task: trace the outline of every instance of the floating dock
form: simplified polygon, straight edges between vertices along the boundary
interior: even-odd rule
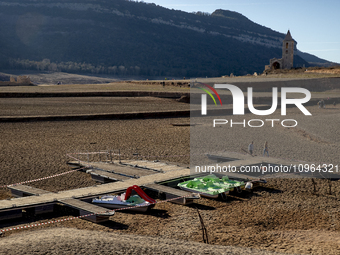
[[[198,194],[192,193],[185,191],[173,188],[167,186],[154,183],[152,184],[143,185],[143,187],[150,190],[155,191],[159,193],[159,195],[163,194],[165,195],[165,199],[172,199],[177,197],[181,197],[181,198],[173,200],[172,202],[179,204],[184,205],[192,203],[194,199],[197,199],[201,197]]]
[[[102,207],[91,204],[77,199],[69,198],[67,199],[59,200],[59,204],[60,203],[64,205],[78,210],[80,216],[92,214],[91,216],[85,217],[85,219],[96,223],[108,221],[110,216],[114,216],[114,211],[106,209]]]
[[[97,181],[103,184],[77,189],[57,192],[57,193],[46,191],[24,185],[18,185],[9,187],[16,198],[4,200],[0,201],[0,220],[3,220],[22,217],[22,211],[28,209],[37,214],[53,211],[56,204],[67,206],[77,210],[80,215],[95,214],[87,219],[96,222],[100,222],[108,220],[114,214],[106,213],[108,209],[91,204],[92,199],[107,194],[118,194],[123,192],[130,186],[137,185],[148,191],[155,192],[164,199],[172,199],[172,202],[184,205],[192,203],[194,199],[198,199],[199,195],[178,189],[177,183],[194,177],[196,174],[187,167],[156,161],[134,160],[93,162],[73,161],[68,163],[74,167],[84,168],[82,170],[90,175]],[[223,152],[206,155],[211,159],[223,162],[219,165],[231,164],[239,169],[242,166],[268,166],[268,164],[277,165],[281,164],[286,165],[293,163],[286,160],[276,159],[265,157],[254,157],[248,154],[233,153]],[[226,175],[232,178],[241,180],[255,184],[267,182],[262,179],[268,177],[268,175],[259,174],[229,173],[214,173],[219,177]],[[210,173],[197,173],[197,175],[205,175]],[[269,177],[274,177],[277,175],[273,174]]]
[[[40,189],[25,185],[15,185],[15,188],[11,189],[11,192],[14,197],[23,197],[30,196],[34,195],[39,196],[39,195],[51,193],[51,192]]]
[[[199,198],[199,196],[186,192],[173,188],[157,184],[167,180],[186,176],[190,176],[190,170],[189,168],[157,162],[135,160],[133,161],[125,161],[120,164],[116,164],[105,162],[91,163],[91,169],[87,163],[78,163],[79,167],[87,167],[85,171],[93,176],[97,173],[97,178],[102,178],[103,184],[89,187],[57,192],[58,193],[50,192],[23,185],[10,186],[11,192],[16,198],[1,201],[0,206],[0,220],[17,218],[22,217],[22,210],[27,209],[31,209],[36,214],[53,211],[56,204],[61,204],[78,210],[80,215],[92,213],[96,213],[95,217],[87,219],[96,222],[101,222],[109,219],[112,215],[102,214],[96,214],[99,212],[104,212],[108,209],[97,206],[88,203],[94,198],[107,194],[111,194],[123,192],[129,187],[135,185],[151,190],[166,194],[166,198],[174,198],[179,197],[178,202],[175,198],[174,202],[182,204],[192,203],[193,200]],[[77,164],[76,162],[70,162],[73,166]],[[182,199],[184,194],[189,197]],[[109,183],[104,183],[109,180]]]

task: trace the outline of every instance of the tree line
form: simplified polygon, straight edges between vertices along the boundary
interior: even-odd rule
[[[101,74],[124,75],[141,75],[141,68],[138,66],[132,66],[126,67],[122,65],[107,66],[101,65],[93,65],[89,63],[80,63],[69,61],[56,63],[52,62],[48,59],[44,59],[41,61],[36,61],[25,59],[9,59],[9,67],[12,69],[33,70],[42,71],[63,72],[76,73],[84,73]]]

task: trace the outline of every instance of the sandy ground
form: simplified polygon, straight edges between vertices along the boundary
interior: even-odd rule
[[[255,249],[248,249],[204,244],[196,242],[188,242],[179,240],[165,239],[158,237],[152,237],[110,233],[111,234],[95,231],[82,231],[75,229],[71,229],[59,228],[39,231],[35,231],[33,235],[23,234],[4,239],[0,251],[3,254],[246,254],[261,255],[282,254],[262,251]]]
[[[275,119],[281,121],[276,121],[273,128],[270,121],[265,123],[262,128],[252,128],[247,125],[248,121],[252,119],[266,119],[247,114],[244,116],[215,116],[207,119],[199,118],[193,121],[199,125],[192,128],[191,133],[191,146],[198,149],[191,150],[191,154],[197,154],[197,157],[201,157],[203,153],[210,151],[235,151],[239,152],[241,148],[247,150],[249,142],[254,141],[254,153],[261,156],[263,152],[264,141],[268,141],[269,147],[269,155],[273,157],[309,163],[321,164],[320,163],[340,164],[340,160],[338,156],[340,149],[340,107],[331,105],[324,109],[321,109],[316,106],[306,107],[312,116],[304,116],[298,108],[291,108],[287,109],[287,117],[280,115],[280,111],[276,111],[269,119]],[[293,119],[297,121],[298,125],[293,128],[285,128],[279,123],[285,119]],[[218,125],[213,130],[212,126],[214,117],[216,119],[225,119],[230,122],[226,125]],[[246,125],[235,125],[231,129],[230,124],[231,120],[235,122],[241,123],[245,120]],[[294,125],[294,122],[288,122],[284,125]],[[260,122],[253,122],[252,125],[260,125]]]
[[[313,193],[313,186],[310,179],[268,179],[268,183],[252,192],[230,195],[227,201],[201,199],[191,206],[183,206],[165,203],[158,204],[149,214],[116,213],[107,223],[96,224],[80,219],[22,231],[6,232],[0,240],[0,253],[15,254],[97,253],[103,254],[110,249],[108,243],[116,243],[120,249],[115,249],[116,254],[146,253],[151,254],[191,254],[195,253],[224,254],[231,251],[235,254],[266,254],[261,252],[274,252],[302,254],[340,254],[340,211],[340,181],[332,181],[332,193],[329,195],[329,184],[327,180],[316,180],[317,193]],[[106,149],[119,149],[124,153],[130,155],[137,151],[146,158],[151,157],[184,164],[190,164],[190,126],[174,127],[170,123],[188,123],[190,118],[177,118],[175,119],[162,119],[53,122],[11,123],[0,123],[0,148],[1,176],[0,185],[24,181],[70,170],[66,163],[66,153],[78,151],[94,151]],[[269,128],[252,132],[236,129],[231,132],[224,131],[229,150],[240,152],[240,147],[246,148],[250,141],[254,139],[256,154],[261,153],[263,142],[266,138],[270,145],[270,154],[274,157],[291,157],[295,159],[338,162],[340,143],[338,130],[340,113],[340,107],[321,109],[313,106],[308,108],[313,113],[313,118],[304,118],[298,111],[290,108],[288,114],[299,121],[298,129],[286,129],[281,127]],[[57,191],[95,185],[88,174],[77,172],[72,174],[29,184],[35,187],[52,191]],[[9,221],[0,223],[0,227],[19,226],[32,222],[43,222],[51,218],[60,219],[72,214],[67,210],[62,210],[55,215],[37,216],[24,219],[20,222]],[[201,214],[208,232],[210,246],[202,244],[202,235],[197,209]],[[0,188],[0,199],[10,198],[10,193],[6,188]],[[118,244],[117,235],[122,240],[135,240],[136,244]],[[247,249],[231,248],[225,246],[235,246],[263,250],[251,252]],[[164,103],[160,101],[156,106]]]
[[[138,111],[152,111],[159,110],[157,111],[178,110],[189,110],[189,105],[184,103],[178,103],[173,99],[163,99],[151,97],[141,97],[137,98],[131,97],[57,97],[53,98],[0,98],[0,106],[1,104],[0,116],[25,116],[48,115],[61,115],[84,114],[119,113],[124,113]]]
[[[50,85],[28,86],[0,86],[0,92],[7,92],[36,93],[34,92],[42,93],[47,92],[51,93],[66,92],[94,92],[123,91],[154,91],[161,92],[165,91],[174,92],[180,92],[189,93],[190,91],[189,87],[169,86],[164,87],[161,85],[150,85],[130,83],[118,82],[102,84],[82,84],[60,85]]]
[[[128,80],[142,80],[146,81],[150,77],[124,77],[108,75],[87,75],[75,74],[60,72],[46,72],[30,71],[8,70],[0,74],[7,76],[7,77],[21,75],[28,75],[30,78],[33,84],[40,85],[55,85],[59,83],[64,84],[100,84]],[[197,78],[202,80],[205,82],[226,83],[234,82],[263,81],[274,81],[279,78],[282,80],[303,79],[307,79],[327,77],[339,77],[339,69],[335,69],[331,70],[327,69],[322,69],[320,70],[308,70],[306,73],[300,70],[288,72],[276,73],[264,76],[260,74],[256,77],[252,75],[246,76],[242,76],[210,78]],[[158,77],[159,78],[152,77],[153,80],[163,80],[167,77]],[[166,78],[168,80],[172,80],[171,76]],[[196,79],[196,77],[191,77],[192,81]]]
[[[62,84],[85,84],[96,83],[96,84],[113,82],[125,78],[121,77],[107,76],[85,75],[73,74],[61,72],[49,72],[27,71],[9,70],[4,72],[7,77],[12,76],[16,77],[18,75],[25,75],[29,76],[32,83],[37,85],[42,84],[56,85],[58,82]]]

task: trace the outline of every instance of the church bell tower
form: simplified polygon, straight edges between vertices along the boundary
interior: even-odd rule
[[[288,31],[283,41],[282,56],[282,69],[290,69],[293,67],[294,53],[294,44],[295,42],[292,37],[289,30]]]

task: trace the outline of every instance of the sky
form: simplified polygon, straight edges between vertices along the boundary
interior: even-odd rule
[[[170,9],[181,10],[187,12],[196,12],[198,11],[211,13],[217,9],[221,9],[239,12],[254,22],[285,34],[289,29],[294,40],[297,41],[297,47],[300,51],[309,53],[332,62],[340,63],[340,0],[281,0],[239,0],[235,1],[227,0],[173,0],[169,1],[163,0],[144,0],[144,2],[156,4]]]

